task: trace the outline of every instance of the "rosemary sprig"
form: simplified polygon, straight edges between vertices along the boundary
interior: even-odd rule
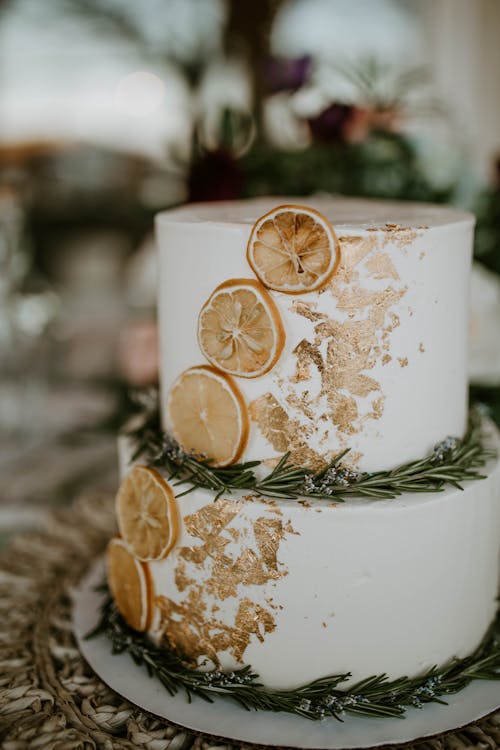
[[[392,499],[406,492],[441,492],[449,485],[462,490],[462,482],[485,478],[480,470],[495,453],[487,444],[483,428],[483,415],[478,408],[471,409],[468,430],[462,439],[449,437],[436,445],[431,454],[421,459],[408,462],[392,470],[373,472],[355,472],[342,462],[349,450],[342,451],[328,466],[318,472],[291,464],[289,453],[285,454],[271,472],[261,478],[254,470],[262,463],[254,461],[223,468],[215,467],[207,460],[183,451],[171,436],[162,431],[156,393],[149,392],[147,396],[142,395],[140,424],[127,432],[135,444],[134,457],[165,471],[170,481],[185,489],[177,494],[178,498],[198,488],[213,490],[216,499],[235,490],[243,490],[268,497],[294,499],[308,498],[327,499],[342,502],[354,498]]]
[[[469,658],[453,661],[441,669],[434,668],[415,678],[403,677],[391,680],[385,675],[373,676],[344,689],[339,688],[352,676],[346,673],[324,677],[293,690],[268,690],[259,681],[259,677],[249,665],[230,672],[213,669],[202,671],[189,666],[164,642],[159,646],[152,643],[145,634],[136,632],[127,625],[117,610],[108,592],[102,608],[99,622],[87,638],[103,635],[109,639],[113,654],[127,652],[136,664],[145,667],[150,677],[157,678],[171,696],[183,690],[190,702],[195,695],[209,702],[222,695],[231,699],[246,709],[288,713],[315,720],[330,716],[342,721],[345,714],[379,717],[403,718],[409,707],[421,708],[427,703],[446,703],[443,697],[462,689],[475,679],[500,680],[500,611],[481,644]]]

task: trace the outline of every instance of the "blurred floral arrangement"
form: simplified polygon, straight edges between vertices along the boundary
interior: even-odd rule
[[[199,129],[195,124],[191,163],[188,170],[188,201],[232,199],[262,194],[305,195],[320,192],[410,200],[445,202],[452,198],[455,188],[454,180],[443,186],[436,186],[429,178],[413,142],[401,127],[411,114],[410,101],[415,89],[426,84],[426,71],[412,68],[397,73],[374,59],[367,59],[354,66],[337,69],[336,74],[350,83],[356,101],[328,100],[317,102],[313,112],[301,112],[301,100],[307,99],[315,65],[310,57],[289,60],[270,57],[265,60],[264,80],[266,85],[259,111],[252,115],[226,109],[221,112],[217,147],[207,147],[199,136]],[[384,86],[392,73],[391,89],[384,91]],[[428,101],[427,108],[437,109],[436,102]],[[288,130],[288,142],[282,131]],[[241,143],[249,144],[242,152]],[[273,114],[278,122],[272,125]],[[260,122],[254,122],[260,113]]]
[[[120,39],[137,50],[153,69],[175,68],[186,85],[190,121],[185,142],[165,146],[165,158],[156,176],[156,198],[146,199],[144,185],[151,176],[149,167],[136,158],[123,182],[120,195],[113,191],[77,197],[69,208],[58,195],[47,210],[47,180],[41,177],[41,199],[31,214],[30,223],[41,243],[46,235],[50,247],[54,225],[66,224],[72,210],[78,221],[99,225],[111,217],[135,247],[150,229],[154,212],[183,201],[227,200],[266,194],[306,196],[318,192],[430,202],[455,202],[460,190],[461,154],[456,155],[454,166],[438,178],[431,168],[433,159],[425,158],[411,125],[418,120],[446,120],[442,105],[433,98],[426,69],[414,67],[396,67],[371,56],[343,65],[321,62],[306,54],[293,59],[275,56],[271,42],[273,25],[284,3],[279,0],[217,2],[169,2],[162,7],[167,23],[156,25],[152,38],[141,24],[141,13],[134,5],[112,0],[56,0],[55,11],[89,24],[97,34]],[[500,322],[500,167],[497,183],[480,195],[474,208],[477,215],[476,258],[495,275],[476,274],[475,289],[482,306],[473,314],[478,335],[484,338],[485,320],[493,321],[493,334]],[[142,362],[154,339],[154,330],[144,321],[135,321],[121,339],[118,354],[122,380],[141,386],[155,378],[156,361],[152,354],[145,369],[135,368],[132,360]],[[189,40],[169,37],[168,14],[176,9],[186,13],[189,4],[193,20],[210,6],[217,17],[217,30],[210,39],[195,30]],[[491,404],[500,422],[500,355],[487,363],[493,375],[489,379],[479,367],[476,373],[482,385],[473,394]],[[206,84],[215,69],[219,78],[219,95],[215,96]],[[67,212],[62,220],[49,213],[63,206]],[[484,360],[484,343],[477,346],[478,356]]]
[[[56,0],[55,11],[86,24],[100,37],[119,39],[140,55],[154,69],[175,69],[186,86],[190,119],[191,145],[186,149],[184,143],[166,147],[165,162],[185,188],[176,201],[232,199],[268,193],[305,195],[320,191],[411,200],[450,201],[455,195],[457,174],[436,183],[407,128],[408,121],[444,115],[442,105],[430,93],[428,72],[425,68],[387,63],[367,51],[365,58],[341,64],[307,55],[292,59],[278,57],[273,51],[272,37],[274,25],[288,5],[284,0],[258,0],[252,4],[235,0],[191,0],[184,3],[173,0],[160,8],[154,3],[158,29],[152,31],[152,24],[143,22],[146,14],[119,0]],[[189,18],[190,36],[175,34],[175,14]]]

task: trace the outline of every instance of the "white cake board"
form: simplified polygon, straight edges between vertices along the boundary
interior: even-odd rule
[[[94,588],[102,582],[105,563],[100,559],[74,592],[74,631],[82,654],[91,667],[109,687],[137,706],[184,728],[225,740],[283,747],[322,750],[333,750],[374,747],[380,745],[405,743],[451,731],[476,721],[500,708],[500,683],[493,681],[475,681],[459,693],[447,697],[448,705],[428,704],[421,709],[409,709],[404,720],[347,716],[342,724],[332,717],[317,722],[284,714],[247,711],[225,697],[217,698],[212,705],[195,697],[190,704],[182,693],[170,696],[156,679],[149,678],[144,668],[136,665],[128,654],[112,655],[109,642],[104,635],[85,641],[85,635],[97,624],[102,597]]]

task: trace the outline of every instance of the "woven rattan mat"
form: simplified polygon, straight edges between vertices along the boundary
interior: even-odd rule
[[[93,672],[81,657],[72,634],[70,591],[104,547],[114,528],[113,506],[110,497],[93,495],[80,499],[72,508],[48,512],[38,531],[20,534],[2,553],[0,559],[0,741],[2,750],[90,750],[96,748],[104,750],[139,748],[146,750],[224,750],[235,747],[218,740],[184,731],[137,708],[109,689]],[[467,748],[500,748],[500,712],[459,732],[411,745],[422,750],[463,750]]]

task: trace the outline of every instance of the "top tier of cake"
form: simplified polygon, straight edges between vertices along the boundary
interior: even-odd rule
[[[201,350],[197,335],[199,313],[218,285],[233,279],[257,279],[247,259],[247,246],[253,225],[263,215],[282,204],[301,204],[319,211],[331,222],[338,238],[341,259],[334,273],[320,288],[299,295],[267,290],[279,313],[285,338],[283,349],[270,370],[256,377],[230,377],[243,398],[240,402],[248,415],[249,433],[240,460],[272,460],[290,450],[295,464],[319,467],[346,448],[351,449],[346,460],[362,471],[382,470],[425,455],[447,435],[462,436],[467,424],[467,337],[468,289],[474,217],[467,213],[431,205],[337,198],[273,198],[195,205],[161,213],[156,220],[159,255],[158,309],[160,334],[162,410],[165,427],[169,428],[167,401],[174,382],[187,368],[208,363]]]

